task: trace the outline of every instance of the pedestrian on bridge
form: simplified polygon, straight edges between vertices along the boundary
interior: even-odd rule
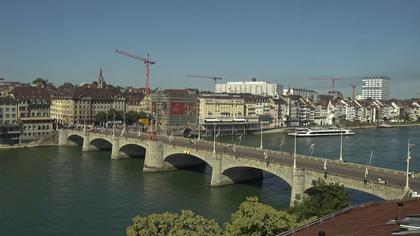
[[[326,180],[327,176],[327,161],[325,158],[323,166],[324,172],[324,177]]]

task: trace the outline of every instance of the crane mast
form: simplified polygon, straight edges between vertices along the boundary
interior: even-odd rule
[[[152,64],[152,65],[157,63],[156,62],[151,60],[149,54],[147,54],[145,58],[141,57],[131,53],[127,52],[123,50],[115,49],[115,51],[116,53],[142,61],[146,66],[146,95],[150,96],[150,80],[149,76],[150,74],[150,70],[149,65]]]
[[[224,78],[211,76],[198,75],[188,74],[185,76],[189,77],[194,78],[212,79],[214,82],[214,89],[216,89],[217,80],[221,80]]]

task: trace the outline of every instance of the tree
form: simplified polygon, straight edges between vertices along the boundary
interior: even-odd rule
[[[232,214],[230,222],[225,224],[224,235],[275,235],[296,226],[296,219],[294,215],[292,215],[285,211],[279,211],[270,206],[260,203],[257,197],[248,197],[239,207],[239,208],[236,212]]]
[[[95,116],[95,123],[103,123],[107,121],[107,115],[106,113],[101,111],[102,112],[98,112]]]
[[[313,188],[310,190],[309,197],[298,196],[294,207],[290,208],[288,212],[295,214],[299,222],[315,217],[321,217],[346,207],[350,205],[350,199],[348,194],[344,187],[337,184],[326,184],[324,180],[318,179],[314,184]]]
[[[115,115],[115,120],[118,121],[116,120],[121,120],[122,122],[123,118],[123,112],[121,111],[116,110],[113,108],[111,108],[108,112],[108,120],[113,121],[114,117],[114,113]]]
[[[46,79],[44,79],[40,77],[39,77],[32,81],[32,84],[35,85],[42,87],[44,87],[48,84],[48,80]]]
[[[138,112],[132,111],[128,111],[126,114],[126,119],[128,124],[132,124],[138,121],[140,117],[140,114]]]
[[[167,212],[160,214],[154,214],[147,216],[137,216],[132,219],[133,223],[126,230],[127,236],[152,235],[160,235],[164,236],[169,235],[202,235],[207,236],[220,235],[222,231],[218,224],[214,220],[210,220],[189,210],[182,210],[180,214]]]

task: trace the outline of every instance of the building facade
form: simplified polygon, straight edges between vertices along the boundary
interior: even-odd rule
[[[390,97],[390,79],[389,77],[381,76],[374,76],[370,77],[364,77],[362,80],[362,98],[365,99],[369,98],[381,100],[388,100]]]
[[[152,106],[152,114],[156,120],[156,127],[159,132],[176,133],[186,128],[195,130],[197,126],[198,116],[198,98],[196,93],[185,89],[167,89],[163,90],[156,90],[151,94]]]
[[[74,87],[72,84],[66,84],[59,87],[52,96],[51,109],[51,117],[57,120],[58,123],[62,125],[91,124],[96,121],[95,120],[96,115],[100,112],[108,113],[112,109],[124,112],[126,111],[126,100],[125,98],[118,89],[104,88]]]
[[[272,97],[277,97],[281,95],[283,90],[283,86],[281,85],[268,82],[260,81],[256,81],[254,78],[252,81],[238,82],[228,82],[224,84],[215,84],[215,93],[225,93],[234,94],[247,93],[255,95],[267,96]]]
[[[16,107],[17,114],[16,115],[16,121],[22,128],[22,133],[19,138],[20,143],[27,143],[40,140],[51,135],[55,130],[54,121],[50,116],[50,107],[51,103],[50,96],[50,90],[42,87],[23,86],[19,86],[12,89],[9,93],[15,99],[17,104]]]

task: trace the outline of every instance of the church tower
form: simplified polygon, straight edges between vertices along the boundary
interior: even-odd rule
[[[100,67],[99,75],[97,79],[97,88],[105,88],[106,86],[102,73],[102,69]]]

